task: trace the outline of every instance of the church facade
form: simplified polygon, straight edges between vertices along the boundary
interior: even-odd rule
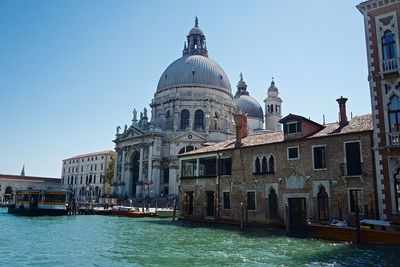
[[[264,116],[261,106],[255,99],[249,96],[242,74],[237,86],[238,91],[233,98],[229,79],[221,67],[208,57],[206,38],[199,26],[196,18],[195,25],[190,31],[184,46],[182,57],[171,63],[160,77],[156,91],[150,105],[151,109],[150,115],[145,107],[138,117],[138,112],[134,109],[132,122],[130,126],[126,125],[122,130],[118,125],[114,141],[117,154],[112,185],[112,193],[117,195],[142,198],[147,197],[156,197],[178,194],[178,171],[179,163],[177,155],[201,148],[204,144],[220,142],[234,136],[235,131],[233,117],[235,110],[239,109],[248,115],[250,122],[249,131],[263,130]]]

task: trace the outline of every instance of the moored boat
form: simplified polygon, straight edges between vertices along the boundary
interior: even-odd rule
[[[10,205],[8,208],[8,213],[12,214],[30,216],[53,215],[67,215],[69,211],[69,202],[70,191],[66,190],[54,189],[53,190],[49,189],[44,190],[40,189],[41,190],[18,190],[16,193],[16,199],[15,204]]]
[[[369,244],[377,244],[400,245],[400,233],[399,229],[387,221],[375,220],[360,220],[359,237],[359,242]],[[332,225],[310,224],[309,226],[314,234],[321,238],[335,240],[357,242],[357,228],[344,225],[345,226]]]
[[[116,206],[115,205],[112,209],[111,214],[113,215],[131,217],[146,217],[155,216],[155,213],[153,212],[144,212],[139,209],[135,207]]]

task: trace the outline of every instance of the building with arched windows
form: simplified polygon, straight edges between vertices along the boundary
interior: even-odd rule
[[[235,114],[237,137],[222,142],[180,155],[180,190],[179,207],[182,219],[191,220],[265,225],[270,224],[283,225],[289,230],[304,230],[308,221],[319,223],[327,223],[333,219],[345,220],[351,224],[355,224],[355,216],[358,211],[360,219],[369,218],[376,218],[376,200],[373,169],[372,142],[372,115],[353,116],[348,122],[345,110],[346,98],[342,97],[336,100],[339,104],[340,121],[322,125],[304,117],[292,114],[286,116],[278,121],[283,127],[283,132],[260,131],[250,134],[241,130],[246,127],[246,118]],[[273,110],[279,102],[275,100]]]
[[[371,0],[360,3],[357,7],[364,17],[365,34],[367,47],[368,77],[370,87],[371,103],[374,129],[373,133],[375,165],[377,191],[379,215],[380,219],[385,219],[400,222],[400,73],[400,63],[399,59],[400,51],[400,27],[399,23],[400,11],[400,1],[393,1]]]
[[[156,91],[150,105],[151,109],[151,116],[145,108],[138,117],[138,112],[134,109],[132,123],[122,128],[118,126],[115,140],[117,156],[114,176],[112,184],[112,192],[118,195],[133,197],[158,197],[162,195],[178,195],[178,155],[184,153],[201,148],[205,144],[223,141],[233,136],[235,132],[233,118],[234,112],[239,110],[248,116],[249,126],[247,130],[251,132],[263,130],[264,120],[264,113],[258,101],[250,96],[242,75],[238,84],[235,98],[232,94],[231,84],[225,72],[216,62],[209,58],[205,35],[199,26],[196,18],[195,25],[189,32],[186,38],[182,56],[170,64],[160,77]],[[273,131],[280,130],[279,126],[274,126]],[[280,107],[278,112],[273,115],[279,114],[276,118],[280,118]]]

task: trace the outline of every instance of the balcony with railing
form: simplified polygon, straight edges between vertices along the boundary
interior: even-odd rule
[[[395,72],[399,71],[400,63],[399,58],[391,58],[387,59],[381,60],[381,69],[382,73],[386,73]]]
[[[388,142],[390,146],[400,146],[400,133],[398,132],[391,132],[389,133],[388,134]]]
[[[352,164],[342,163],[340,164],[341,176],[360,176],[364,173],[362,171],[363,167],[363,163],[361,162],[357,162],[359,163]]]

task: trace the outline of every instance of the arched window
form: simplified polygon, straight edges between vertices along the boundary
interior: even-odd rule
[[[388,105],[389,120],[390,130],[392,132],[399,132],[400,128],[400,99],[398,96],[394,95],[390,98],[390,101]]]
[[[274,161],[274,157],[272,154],[269,158],[269,164],[268,173],[275,173],[275,168],[274,163],[275,165]]]
[[[329,220],[329,210],[328,195],[324,186],[322,185],[320,185],[318,194],[317,195],[318,216],[318,220],[325,220],[323,221]]]
[[[13,191],[11,187],[12,186],[8,186],[5,188],[4,199],[6,201],[8,201],[13,199]]]
[[[181,111],[181,129],[185,130],[185,129],[189,128],[189,120],[190,114],[188,110],[185,109]]]
[[[202,110],[197,110],[195,113],[195,127],[194,125],[195,130],[204,130],[204,114]]]
[[[385,60],[389,59],[396,58],[396,45],[395,36],[391,31],[387,30],[384,34],[382,38],[382,52],[383,60]]]
[[[259,157],[256,157],[255,162],[255,173],[260,173],[261,169],[260,168],[260,161]]]
[[[268,165],[266,156],[263,156],[262,161],[261,170],[262,168],[262,173],[266,173],[268,170]]]
[[[400,212],[400,173],[399,175],[400,170],[400,168],[396,173],[394,181],[395,203],[395,207],[397,212]]]
[[[269,204],[269,219],[278,219],[278,210],[277,195],[274,189],[272,187],[271,189],[268,196]]]

